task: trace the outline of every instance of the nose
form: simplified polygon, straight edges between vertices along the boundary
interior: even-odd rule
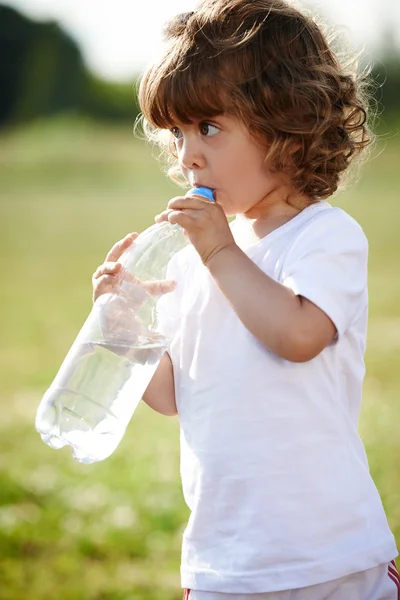
[[[191,169],[202,168],[205,166],[205,157],[202,148],[200,139],[195,135],[188,136],[184,136],[180,148],[178,148],[178,160],[181,168],[191,170]]]

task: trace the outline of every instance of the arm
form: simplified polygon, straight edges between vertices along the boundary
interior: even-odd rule
[[[323,310],[305,298],[272,279],[256,266],[236,244],[221,206],[197,196],[172,199],[166,211],[157,217],[155,221],[168,220],[172,223],[177,223],[184,227],[190,239],[210,273],[246,328],[264,345],[282,358],[295,362],[306,362],[318,355],[333,339],[336,333],[335,325]]]
[[[327,315],[314,304],[301,296],[295,295],[293,291],[271,278],[258,268],[236,244],[230,244],[211,256],[207,263],[209,271],[244,325],[258,340],[282,358],[295,362],[305,362],[317,356],[333,339],[337,330]]]
[[[165,352],[143,396],[143,401],[154,410],[167,416],[175,416],[177,413],[174,384],[173,367],[169,354]]]

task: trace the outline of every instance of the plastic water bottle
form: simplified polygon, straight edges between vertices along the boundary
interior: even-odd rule
[[[171,340],[160,331],[157,316],[157,302],[161,296],[149,294],[143,286],[144,282],[155,282],[165,280],[168,263],[174,254],[185,247],[189,242],[181,226],[163,222],[154,225],[142,232],[120,258],[123,267],[121,280],[115,292],[101,295],[94,304],[93,308],[65,359],[52,384],[43,397],[38,409],[35,425],[44,442],[56,450],[70,444],[74,459],[87,464],[106,459],[117,447],[134,412]],[[214,201],[212,190],[198,187],[189,191],[187,195],[200,195]]]

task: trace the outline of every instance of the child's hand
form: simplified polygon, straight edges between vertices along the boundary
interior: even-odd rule
[[[138,236],[137,232],[129,234],[115,244],[108,253],[104,263],[98,267],[92,277],[93,287],[93,302],[105,294],[112,294],[101,307],[100,316],[100,324],[103,337],[105,341],[123,340],[126,345],[133,345],[140,335],[149,335],[148,327],[138,319],[138,312],[142,305],[152,296],[159,296],[172,291],[176,288],[176,282],[171,280],[151,281],[142,281],[127,271],[119,261],[122,255],[132,244]]]
[[[93,303],[100,296],[107,293],[115,293],[117,287],[121,281],[123,273],[122,265],[118,262],[117,262],[125,250],[130,247],[134,240],[138,237],[138,233],[134,232],[127,235],[113,246],[107,255],[104,263],[97,268],[92,277],[93,293]]]
[[[168,204],[168,208],[160,214],[155,217],[156,222],[168,221],[173,224],[177,223],[184,228],[187,235],[200,256],[202,262],[206,265],[217,252],[230,245],[235,244],[235,242],[226,217],[221,206],[201,196],[195,195],[194,196],[173,198]]]
[[[147,295],[154,296],[158,296],[173,291],[176,287],[176,282],[171,280],[153,281],[144,282],[140,281],[133,275],[127,272],[118,261],[122,255],[132,244],[135,241],[139,234],[135,232],[129,234],[115,244],[108,253],[104,263],[97,268],[92,277],[93,291],[93,303],[102,295],[108,293],[117,293],[122,280],[135,285],[132,286],[131,290],[135,289],[135,294],[131,293],[127,300],[131,302],[132,306],[138,308]]]

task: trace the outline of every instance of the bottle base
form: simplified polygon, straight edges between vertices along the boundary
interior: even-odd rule
[[[39,410],[36,421],[36,429],[40,434],[43,441],[53,449],[60,449],[68,444],[71,448],[74,460],[86,464],[91,464],[105,459],[113,452],[118,445],[124,433],[121,429],[120,423],[114,414],[103,406],[88,397],[65,388],[51,388],[46,395],[46,409],[43,413]],[[79,405],[79,413],[75,410]],[[83,418],[81,412],[87,416]]]

